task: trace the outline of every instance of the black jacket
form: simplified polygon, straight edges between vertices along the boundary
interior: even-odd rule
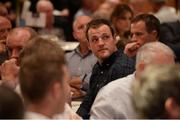
[[[126,76],[134,72],[135,69],[134,64],[135,66],[134,60],[133,60],[129,58],[121,52],[120,51],[116,51],[118,52],[115,52],[107,59],[101,64],[97,63],[94,66],[90,80],[90,87],[88,92],[78,110],[77,113],[78,114],[84,119],[88,119],[90,115],[89,113],[92,105],[95,99],[97,94],[101,88],[110,82],[119,78],[125,77]]]

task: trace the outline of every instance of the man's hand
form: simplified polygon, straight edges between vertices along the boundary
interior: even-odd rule
[[[72,100],[83,97],[83,95],[84,97],[86,93],[84,92],[79,89],[78,89],[71,87],[72,99]]]
[[[81,89],[82,83],[82,81],[80,77],[72,77],[71,81],[70,79],[70,84],[72,95],[72,99],[74,99],[82,97],[85,95],[85,91],[84,93]]]
[[[17,66],[17,60],[15,59],[9,59],[11,60],[6,60],[1,66],[1,76],[3,84],[6,84],[10,87],[15,88],[18,83],[18,76],[19,70],[19,66]]]
[[[128,57],[132,57],[136,56],[136,54],[140,46],[141,45],[136,42],[130,42],[132,43],[128,43],[125,47],[124,52]]]
[[[70,86],[77,89],[81,89],[82,83],[82,81],[80,77],[72,77],[72,79],[70,81]]]

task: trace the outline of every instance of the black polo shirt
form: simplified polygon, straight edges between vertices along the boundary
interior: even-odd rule
[[[92,105],[94,101],[97,94],[101,88],[110,82],[119,78],[125,77],[126,76],[134,72],[135,68],[135,63],[133,59],[129,58],[123,53],[120,51],[116,51],[107,59],[100,64],[99,62],[96,63],[93,68],[92,73],[90,80],[90,87],[88,92],[79,108],[77,112],[82,118],[87,119],[89,118],[89,113]]]

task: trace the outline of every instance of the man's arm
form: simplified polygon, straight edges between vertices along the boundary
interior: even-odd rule
[[[79,115],[84,119],[89,119],[90,114],[89,114],[92,103],[92,98],[91,91],[89,90],[86,95],[78,110],[77,111],[78,116]]]
[[[122,119],[126,118],[124,114],[122,109],[124,105],[125,104],[121,104],[121,102],[124,102],[119,98],[121,98],[119,94],[117,93],[119,95],[116,95],[116,92],[114,88],[111,89],[110,86],[106,86],[102,88],[99,92],[92,106],[90,113],[90,119]],[[111,87],[113,87],[112,85]]]

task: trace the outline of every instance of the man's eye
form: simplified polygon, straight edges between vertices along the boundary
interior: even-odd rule
[[[93,42],[97,42],[98,40],[98,38],[94,38],[90,40]]]
[[[106,35],[105,35],[101,37],[103,38],[101,39],[106,40],[110,38],[110,36]]]
[[[136,33],[137,36],[139,36],[143,35],[143,33]]]
[[[85,29],[83,28],[86,26],[82,25],[78,27],[78,31],[79,30]]]

